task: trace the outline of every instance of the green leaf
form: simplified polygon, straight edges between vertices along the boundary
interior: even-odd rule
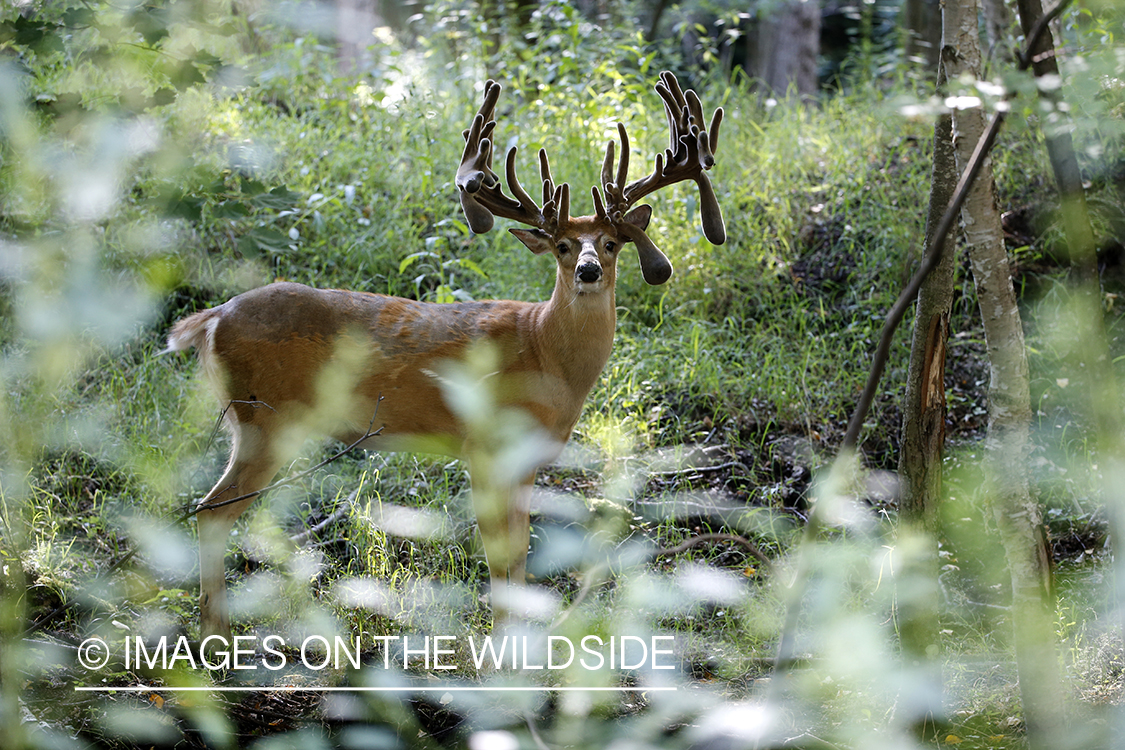
[[[12,31],[15,43],[24,46],[30,46],[38,42],[45,33],[44,26],[42,22],[29,19],[19,15],[12,26]]]
[[[143,6],[135,11],[129,18],[129,22],[136,31],[141,34],[147,44],[155,47],[161,40],[169,35],[168,24],[168,10],[147,6]]]
[[[160,208],[163,214],[170,217],[179,218],[194,222],[200,221],[202,217],[202,207],[204,203],[204,199],[191,195],[186,195],[178,191],[164,193],[155,197],[154,201]]]
[[[71,28],[80,27],[86,27],[94,25],[96,16],[92,9],[84,7],[75,7],[67,10],[63,15],[63,24],[67,27]]]
[[[487,278],[487,275],[479,265],[472,260],[467,258],[458,258],[450,264],[463,268],[465,268],[473,272],[482,278]]]
[[[243,236],[238,239],[236,243],[236,248],[243,257],[249,259],[256,259],[261,255],[261,251],[256,242],[250,236]]]
[[[263,227],[256,227],[241,238],[238,243],[240,251],[244,249],[244,243],[250,242],[258,250],[273,254],[288,252],[291,241],[288,236],[274,229]]]
[[[220,58],[209,52],[205,51],[197,51],[190,61],[197,67],[207,67],[212,68],[220,66],[223,62]]]
[[[243,202],[236,200],[225,200],[216,205],[212,211],[212,216],[217,219],[228,219],[232,220],[236,219],[243,218],[249,215],[249,210]]]
[[[196,65],[190,62],[185,61],[172,69],[169,73],[169,80],[176,89],[180,90],[184,90],[192,86],[206,82],[206,78]]]
[[[157,90],[152,96],[151,101],[152,106],[164,106],[174,102],[179,93],[173,88],[165,87]]]
[[[465,236],[469,235],[469,228],[465,223],[455,217],[450,217],[439,221],[438,221],[435,226],[440,227],[449,226],[456,230],[460,234]]]
[[[265,184],[257,180],[243,176],[240,179],[240,189],[243,194],[249,196],[257,196],[267,191]]]
[[[289,190],[284,186],[277,186],[267,193],[263,192],[254,195],[250,202],[254,207],[267,209],[282,210],[292,209],[300,203],[302,195]]]
[[[434,253],[427,251],[418,251],[407,256],[400,262],[399,273],[403,273],[406,269],[419,259],[426,257],[435,257]]]

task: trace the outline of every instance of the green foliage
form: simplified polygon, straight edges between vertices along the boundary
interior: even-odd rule
[[[219,746],[290,728],[291,705],[272,704],[281,724],[261,723],[252,705],[115,695],[76,700],[73,686],[210,685],[215,673],[128,667],[118,658],[99,672],[78,669],[73,654],[23,641],[23,625],[42,616],[48,629],[104,638],[119,654],[126,637],[196,631],[190,525],[175,520],[215,479],[225,450],[214,405],[185,359],[159,353],[172,320],[276,277],[431,300],[547,298],[555,271],[501,230],[472,237],[461,219],[452,178],[485,68],[507,87],[496,146],[520,145],[519,173],[529,175],[537,149],[547,148],[558,175],[585,196],[620,119],[633,139],[633,177],[645,173],[668,136],[651,80],[664,64],[683,65],[624,26],[591,24],[568,3],[545,2],[513,39],[514,18],[500,19],[506,46],[489,55],[476,4],[429,5],[429,28],[414,45],[384,37],[361,76],[338,75],[331,46],[300,29],[233,20],[224,5],[201,2],[48,4],[0,14],[0,46],[14,62],[0,71],[0,221],[4,317],[0,355],[0,559],[3,726],[19,726],[17,687],[31,683],[36,714],[101,743],[176,741],[187,728]],[[728,222],[729,242],[714,248],[701,237],[695,188],[682,185],[653,196],[652,238],[671,255],[677,273],[665,288],[646,287],[630,250],[619,262],[617,345],[562,460],[542,474],[531,565],[547,616],[528,624],[531,635],[674,635],[678,693],[560,694],[556,700],[440,698],[370,693],[343,707],[353,726],[324,730],[339,745],[392,736],[421,745],[447,721],[532,742],[525,715],[555,744],[691,747],[723,743],[777,745],[804,732],[839,744],[906,743],[927,682],[898,672],[898,607],[930,582],[898,578],[910,545],[890,525],[895,511],[873,475],[839,486],[814,484],[854,403],[884,312],[917,259],[929,170],[929,120],[903,115],[892,76],[805,107],[765,102],[746,86],[694,71],[702,100],[727,108],[713,179]],[[488,609],[479,592],[485,578],[463,466],[442,459],[397,454],[345,458],[262,501],[237,530],[232,577],[240,632],[480,635],[488,630]],[[951,456],[942,578],[944,650],[933,661],[949,670],[950,744],[1018,746],[1021,741],[1012,677],[980,666],[1008,658],[1006,578],[980,497],[975,441],[983,421],[982,349],[970,289],[965,289],[954,324],[951,413],[966,447]],[[1056,627],[1085,683],[1103,688],[1121,673],[1107,629],[1095,463],[1065,363],[1068,302],[1048,249],[1055,214],[1043,210],[1046,224],[1015,251],[1022,268],[1040,426],[1035,479],[1055,537],[1079,540],[1084,558],[1065,570]],[[1080,147],[1091,163],[1119,161],[1121,90],[1111,75],[1113,58],[1083,46],[1093,81],[1068,72],[1066,100],[1078,102]],[[1034,130],[1012,129],[994,156],[1006,206],[1049,205],[1050,173]],[[902,333],[863,443],[870,468],[892,469],[906,344]],[[794,574],[812,582],[800,630],[808,663],[788,684],[766,680]],[[385,686],[384,680],[444,678],[430,670],[368,670],[384,654],[372,645],[364,670],[277,675],[319,684]],[[1091,179],[1103,238],[1118,237],[1120,200],[1110,169]],[[770,556],[771,570],[737,544],[714,542],[653,558],[651,553],[711,532],[740,533]],[[840,512],[821,538],[801,549],[794,534],[812,504],[824,502]],[[1066,21],[1077,42],[1115,45],[1114,26],[1080,10]],[[655,684],[654,673],[551,673],[554,683]],[[864,8],[864,37],[877,41],[881,6]],[[861,70],[892,60],[874,42],[863,49]]]

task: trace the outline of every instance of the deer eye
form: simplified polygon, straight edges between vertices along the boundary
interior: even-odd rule
[[[615,251],[617,244],[611,240],[606,242],[604,247],[606,251],[611,253]]]
[[[569,248],[566,243],[560,242],[557,246],[558,252],[563,255],[567,254],[569,252]]]

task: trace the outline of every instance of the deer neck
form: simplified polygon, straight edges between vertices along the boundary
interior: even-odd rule
[[[613,284],[609,283],[601,290],[586,294],[576,293],[573,283],[568,283],[560,274],[551,299],[542,305],[537,323],[540,333],[540,356],[566,381],[573,391],[585,395],[592,387],[607,362],[612,350],[616,319],[615,297]]]

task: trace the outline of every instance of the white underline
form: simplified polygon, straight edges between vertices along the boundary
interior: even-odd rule
[[[77,686],[73,689],[77,692],[577,692],[581,691],[594,692],[665,692],[678,690],[675,686],[637,687],[569,686],[552,687],[548,686],[441,686],[346,687],[336,686],[189,686],[184,687],[166,686],[141,686],[95,687]]]

